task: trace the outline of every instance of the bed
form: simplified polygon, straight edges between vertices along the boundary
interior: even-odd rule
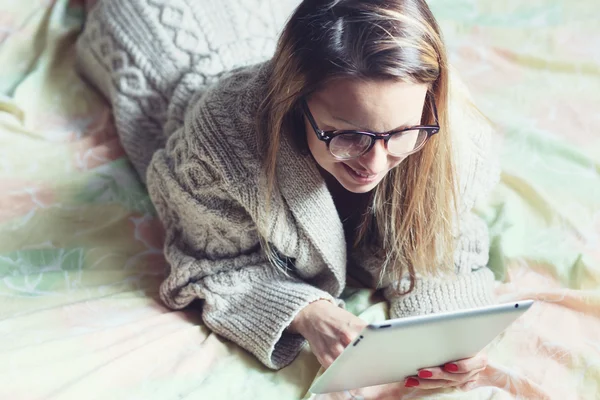
[[[127,160],[117,138],[109,106],[74,70],[74,44],[86,14],[83,0],[0,0],[0,329],[0,399],[346,399],[343,393],[315,396],[306,392],[319,370],[318,362],[306,348],[289,368],[270,372],[239,347],[211,333],[203,324],[197,307],[175,312],[166,309],[158,299],[157,288],[165,272],[161,226],[147,194]],[[497,125],[502,171],[501,182],[477,211],[490,226],[492,241],[490,266],[496,275],[499,301],[532,298],[539,302],[488,347],[489,365],[473,390],[412,391],[405,398],[450,399],[600,399],[600,31],[596,17],[600,9],[597,0],[491,1],[487,0],[428,1],[443,28],[451,60],[469,86],[480,109]],[[349,310],[370,321],[385,318],[386,309],[371,290],[349,287],[344,294]]]

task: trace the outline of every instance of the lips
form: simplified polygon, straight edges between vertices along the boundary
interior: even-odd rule
[[[354,168],[346,164],[350,169],[358,175],[365,178],[370,178],[374,177],[378,175],[378,173],[374,173],[366,171],[362,171]]]
[[[357,174],[359,176],[365,178],[372,178],[376,176],[377,174],[362,173],[356,170],[353,170],[353,172]]]
[[[375,180],[379,174],[366,171],[357,170],[344,163],[343,165],[345,168],[353,178],[361,183],[367,183],[371,182]]]

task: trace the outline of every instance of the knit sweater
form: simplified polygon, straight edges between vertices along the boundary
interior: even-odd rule
[[[266,184],[260,160],[255,119],[258,103],[264,98],[271,65],[269,61],[227,71],[268,57],[268,51],[247,51],[255,33],[239,30],[231,37],[225,38],[236,25],[235,9],[208,1],[102,0],[92,11],[77,45],[79,69],[113,104],[117,129],[127,153],[146,185],[166,232],[164,251],[169,265],[168,275],[160,288],[161,299],[172,309],[181,309],[200,298],[204,323],[213,331],[245,348],[270,368],[279,369],[291,363],[305,342],[302,337],[285,330],[300,310],[313,301],[324,298],[336,302],[344,287],[349,264],[376,285],[382,262],[363,247],[348,253],[343,227],[332,198],[312,158],[297,151],[288,135],[283,135],[276,171],[276,183],[267,214],[265,198]],[[466,105],[470,101],[465,88],[453,77],[450,100],[450,133],[456,153],[460,200],[459,213],[460,231],[455,232],[455,274],[435,278],[419,276],[414,290],[409,295],[397,296],[391,286],[408,287],[408,279],[384,283],[383,292],[389,301],[391,318],[480,306],[492,303],[493,275],[487,267],[489,242],[486,224],[471,212],[474,203],[488,192],[498,179],[498,169],[491,156],[491,131],[486,122]],[[266,256],[260,239],[268,241],[288,268],[288,274],[279,273]]]

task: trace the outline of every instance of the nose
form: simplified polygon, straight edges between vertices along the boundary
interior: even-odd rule
[[[388,159],[388,154],[383,141],[378,139],[370,151],[360,157],[358,161],[361,166],[366,170],[370,172],[374,172],[378,173],[382,171],[387,169]]]

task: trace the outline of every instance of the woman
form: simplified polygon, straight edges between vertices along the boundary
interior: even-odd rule
[[[126,4],[106,1],[91,13],[86,30],[78,44],[80,70],[113,101],[117,126],[124,147],[146,184],[166,231],[165,254],[171,270],[160,289],[161,298],[170,308],[179,309],[200,298],[204,323],[214,331],[247,349],[269,368],[278,369],[290,364],[306,340],[322,366],[328,367],[366,323],[337,305],[348,274],[384,291],[392,318],[487,305],[492,302],[493,275],[486,266],[489,246],[486,225],[471,212],[475,200],[487,193],[497,178],[497,170],[487,155],[490,131],[484,120],[471,109],[463,88],[455,84],[449,96],[449,70],[439,28],[424,0],[304,0],[290,17],[271,60],[231,71],[207,88],[201,66],[170,55],[183,48],[172,25],[152,17],[157,1],[136,0]],[[480,356],[439,367],[433,366],[406,380],[404,385],[433,388],[462,385],[475,380],[486,359]]]

